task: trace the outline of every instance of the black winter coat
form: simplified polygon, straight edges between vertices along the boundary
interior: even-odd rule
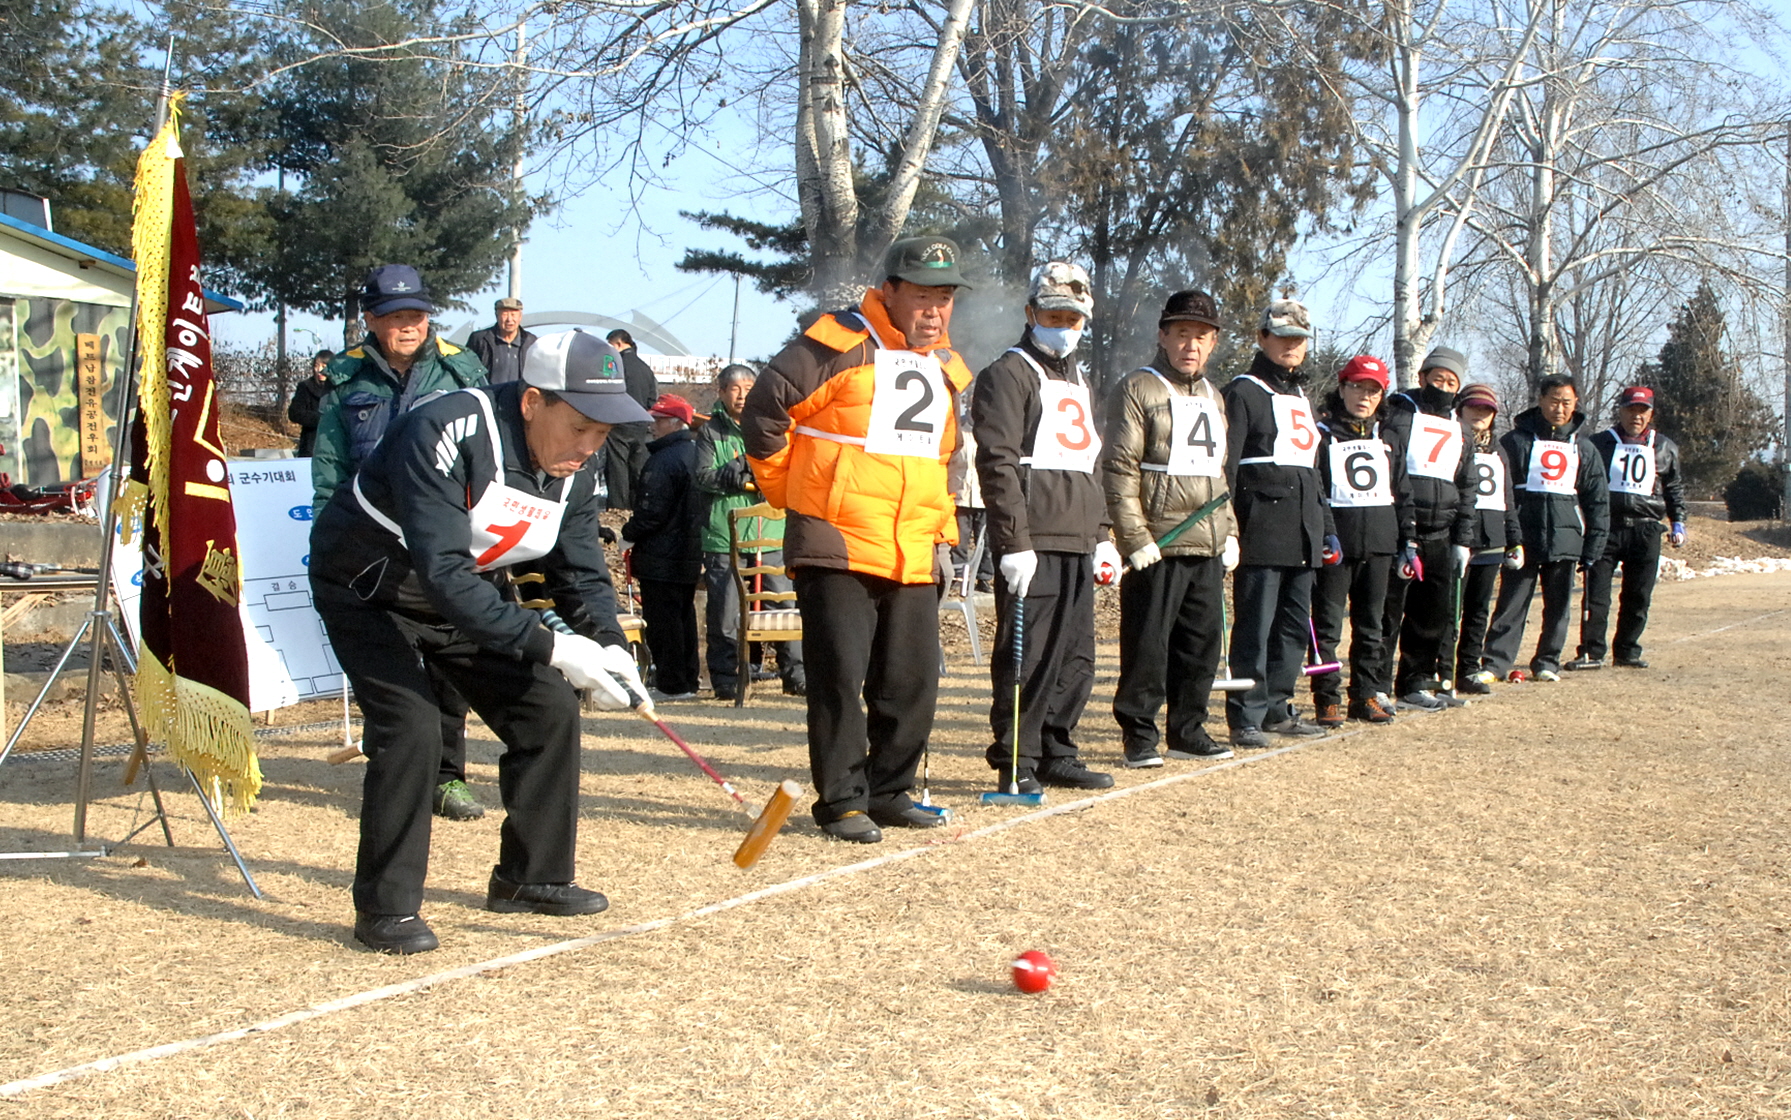
[[[1602,556],[1610,528],[1608,488],[1603,460],[1584,431],[1585,415],[1577,411],[1567,425],[1555,430],[1544,420],[1539,408],[1533,407],[1516,417],[1514,428],[1501,439],[1511,469],[1527,564],[1574,560],[1588,565]],[[1532,493],[1527,486],[1535,443],[1540,439],[1578,444],[1578,465],[1573,494]]]
[[[698,447],[697,432],[686,428],[647,443],[649,454],[635,498],[632,516],[621,529],[622,537],[633,542],[633,573],[640,579],[694,584],[700,576],[702,564],[701,534],[707,520],[708,496],[694,486]]]
[[[1657,522],[1664,516],[1671,522],[1684,522],[1687,515],[1679,453],[1676,442],[1650,428],[1645,435],[1654,442],[1655,476],[1651,493],[1646,496],[1610,489],[1611,523]],[[1592,444],[1597,448],[1605,466],[1608,487],[1610,478],[1610,466],[1621,436],[1614,428],[1604,430],[1590,437]]]
[[[1356,560],[1369,556],[1396,554],[1406,541],[1414,537],[1414,517],[1412,492],[1405,468],[1405,446],[1398,433],[1379,416],[1360,422],[1343,414],[1341,408],[1334,407],[1320,424],[1323,437],[1319,450],[1318,465],[1328,504],[1333,493],[1332,444],[1378,438],[1388,449],[1390,504],[1369,506],[1333,505],[1331,511],[1344,559]],[[1379,472],[1371,463],[1354,464],[1360,472]],[[1362,480],[1357,490],[1375,485]]]
[[[301,429],[296,454],[299,458],[310,456],[315,440],[317,427],[320,421],[322,400],[331,391],[332,385],[328,380],[313,376],[307,376],[294,387],[288,409],[288,420]]]
[[[1476,464],[1476,507],[1470,522],[1472,532],[1466,544],[1475,551],[1494,550],[1502,551],[1522,542],[1521,529],[1518,518],[1516,496],[1513,491],[1510,463],[1504,447],[1499,441],[1489,439],[1486,447],[1477,447],[1470,428],[1466,456]],[[1505,510],[1479,509],[1478,495],[1483,487],[1490,496],[1494,484],[1501,486],[1505,497]],[[1492,455],[1497,463],[1491,468],[1499,473],[1497,480],[1489,478],[1482,481],[1476,455],[1482,453]]]
[[[1417,396],[1401,393],[1390,396],[1386,405],[1387,426],[1396,431],[1404,446],[1423,456],[1436,450],[1435,446],[1412,448],[1412,433],[1417,414],[1447,419],[1460,429],[1463,450],[1452,479],[1442,479],[1408,470],[1416,521],[1416,531],[1419,538],[1432,539],[1447,536],[1453,545],[1469,545],[1474,530],[1475,510],[1474,491],[1476,475],[1472,453],[1474,438],[1471,429],[1459,420],[1445,401],[1425,399],[1420,389]]]
[[[1335,534],[1335,526],[1316,463],[1311,468],[1284,466],[1269,462],[1242,462],[1272,456],[1276,433],[1271,394],[1250,378],[1258,379],[1276,393],[1304,395],[1287,370],[1273,363],[1259,350],[1247,375],[1235,378],[1221,389],[1227,412],[1228,444],[1226,471],[1239,530],[1241,565],[1320,568],[1324,536]],[[1314,448],[1319,438],[1315,409],[1307,413]]]
[[[974,379],[970,413],[976,442],[975,462],[996,556],[1027,550],[1089,554],[1105,534],[1106,510],[1097,462],[1095,471],[1035,470],[1021,461],[1031,455],[1041,416],[1039,371],[1026,358],[1010,351],[1002,354]],[[1074,358],[1055,358],[1032,345],[1030,328],[1019,345],[1051,380],[1089,384]],[[1103,427],[1098,417],[1090,415],[1083,419],[1090,439],[1098,440]],[[1098,403],[1090,391],[1091,412]]]

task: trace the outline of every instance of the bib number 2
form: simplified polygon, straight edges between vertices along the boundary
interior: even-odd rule
[[[874,386],[864,450],[876,454],[939,458],[951,401],[939,361],[931,355],[904,351],[877,350],[874,361]]]

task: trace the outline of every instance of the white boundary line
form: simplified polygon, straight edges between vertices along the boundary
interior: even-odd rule
[[[836,879],[948,849],[963,842],[985,838],[1022,825],[1168,787],[1222,771],[1259,763],[1316,745],[1337,743],[1372,730],[1365,727],[1297,742],[1290,745],[1009,818],[938,843],[923,845],[811,874],[685,912],[581,938],[562,941],[326,1001],[233,1030],[190,1038],[116,1055],[0,1085],[0,1098],[10,1098],[63,1082],[271,1032],[343,1011],[542,959],[575,952],[618,939],[654,932],[682,922],[692,921]],[[1787,609],[1779,609],[1667,643],[1672,644],[1706,637],[1787,613]]]

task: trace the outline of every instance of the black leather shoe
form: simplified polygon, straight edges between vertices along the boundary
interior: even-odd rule
[[[1165,752],[1167,758],[1176,760],[1217,761],[1234,757],[1234,751],[1229,747],[1216,742],[1201,728],[1188,743],[1169,746]]]
[[[858,811],[850,811],[839,819],[822,825],[822,830],[831,837],[844,841],[867,844],[881,842],[882,834],[876,823],[865,813]]]
[[[1615,659],[1614,664],[1618,667],[1634,669],[1647,669],[1650,665],[1644,658],[1638,657],[1632,658],[1619,658]]]
[[[427,924],[417,915],[382,915],[357,913],[353,934],[354,939],[375,952],[397,955],[410,955],[431,951],[439,948],[439,940]]]
[[[594,915],[608,908],[608,900],[603,894],[580,887],[572,883],[519,884],[507,881],[494,870],[490,878],[485,909],[500,913],[533,913],[557,916]]]
[[[886,828],[897,827],[927,829],[938,827],[944,823],[944,814],[929,812],[913,804],[902,808],[871,808],[868,813],[869,818],[876,824]]]
[[[1037,772],[1037,778],[1044,786],[1089,790],[1111,788],[1115,783],[1110,773],[1090,771],[1080,759],[1060,757],[1048,760]]]

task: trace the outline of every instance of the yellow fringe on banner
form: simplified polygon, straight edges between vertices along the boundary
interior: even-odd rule
[[[170,96],[168,120],[140,156],[135,174],[132,246],[136,267],[137,329],[140,380],[139,401],[145,423],[150,497],[149,512],[166,541],[171,430],[170,397],[166,366],[165,337],[169,296],[170,249],[176,163],[182,156],[178,138],[180,106],[185,94],[176,92]]]
[[[140,649],[136,683],[137,701],[148,726],[164,729],[170,755],[194,774],[203,789],[221,791],[225,809],[247,813],[261,790],[263,780],[255,750],[251,717],[244,705],[208,686],[171,674],[145,649]]]
[[[121,545],[130,546],[140,530],[147,510],[148,488],[142,483],[128,478],[114,502],[114,510],[118,519]]]

